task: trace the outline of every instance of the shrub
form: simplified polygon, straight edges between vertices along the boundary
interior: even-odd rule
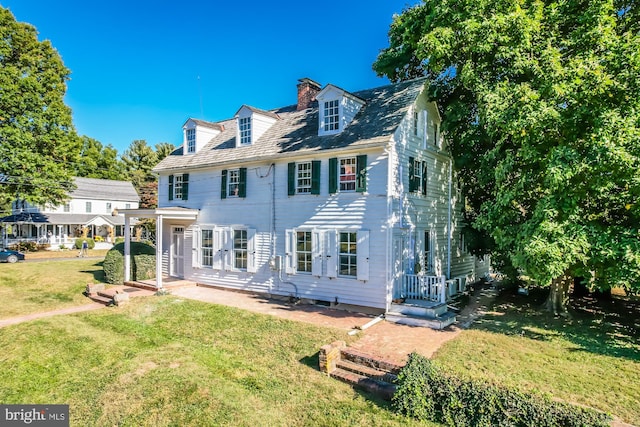
[[[32,241],[20,241],[10,246],[10,249],[22,252],[35,252],[38,250],[38,246],[36,242]]]
[[[149,245],[138,242],[131,242],[131,280],[140,280],[155,278],[155,248]],[[121,284],[124,280],[124,243],[118,243],[113,248],[108,251],[103,263],[103,269],[107,283],[114,284]]]
[[[116,237],[115,240],[115,244],[121,243],[125,241],[125,238],[123,237]]]
[[[407,364],[398,375],[398,388],[393,398],[394,408],[399,412],[424,421],[430,420],[452,426],[468,425],[473,426],[586,426],[608,426],[611,418],[606,414],[590,409],[551,400],[548,396],[523,393],[503,387],[476,380],[462,379],[445,371],[433,362],[417,354],[412,353]]]
[[[95,241],[91,238],[79,238],[75,239],[74,244],[75,249],[79,249],[78,250],[82,248],[82,242],[86,240],[88,244],[88,249],[93,249],[95,246]]]

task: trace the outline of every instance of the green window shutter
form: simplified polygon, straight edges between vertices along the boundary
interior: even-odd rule
[[[320,194],[320,177],[321,161],[317,160],[313,160],[315,161],[312,161],[312,181],[311,194],[318,195]]]
[[[367,155],[357,155],[356,170],[356,192],[366,192],[366,184],[367,178],[366,174],[367,160]]]
[[[329,193],[332,194],[338,193],[337,192],[338,165],[337,158],[329,158]]]
[[[425,196],[427,195],[427,185],[428,181],[427,172],[427,162],[423,160],[422,165],[422,184],[421,182],[422,188],[422,195]]]
[[[409,192],[411,193],[417,191],[418,186],[417,188],[416,184],[414,166],[415,168],[415,160],[413,157],[409,157]]]
[[[225,199],[227,195],[226,193],[227,191],[227,170],[222,170],[221,189],[221,199]]]
[[[188,201],[189,178],[189,174],[183,174],[182,193],[182,200],[186,201],[187,199]]]
[[[295,163],[294,162],[290,162],[289,164],[288,162],[288,195],[291,196],[295,195],[296,167]]]
[[[174,181],[174,177],[173,175],[169,175],[169,185],[168,200],[171,201],[173,200]]]
[[[243,198],[247,197],[246,196],[247,178],[247,168],[240,168],[239,171],[239,178],[238,193],[238,197]]]

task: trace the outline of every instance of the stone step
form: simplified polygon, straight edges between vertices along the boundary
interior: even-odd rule
[[[367,377],[375,380],[382,381],[389,383],[395,383],[397,380],[397,375],[386,371],[366,366],[347,360],[341,360],[336,363],[336,367],[343,370],[353,372]]]
[[[391,312],[422,317],[429,317],[434,318],[442,315],[446,313],[448,309],[447,303],[432,302],[428,301],[412,300],[410,299],[401,304],[392,303],[389,311]]]
[[[87,294],[87,297],[96,302],[103,303],[101,304],[108,305],[112,305],[113,303],[113,298],[112,298],[101,296],[97,294]]]
[[[345,360],[367,367],[397,375],[399,373],[403,366],[396,364],[392,362],[377,358],[352,348],[346,347],[341,349],[341,359]]]
[[[338,379],[354,386],[365,390],[370,393],[375,394],[387,400],[391,400],[392,397],[396,390],[396,386],[387,382],[376,380],[360,374],[339,368],[337,368],[330,373],[331,377]]]
[[[420,327],[428,327],[432,329],[441,330],[456,322],[456,313],[448,312],[436,317],[428,317],[411,315],[395,312],[390,312],[385,315],[386,320],[394,323]]]

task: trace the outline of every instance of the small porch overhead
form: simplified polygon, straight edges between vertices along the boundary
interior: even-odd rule
[[[153,218],[156,222],[156,285],[158,290],[162,290],[162,228],[164,220],[177,220],[193,222],[197,220],[199,210],[180,207],[165,207],[167,208],[144,209],[122,209],[117,211],[117,215],[123,215],[125,220],[124,275],[124,282],[130,281],[131,258],[130,249],[131,235],[130,224],[131,218]]]

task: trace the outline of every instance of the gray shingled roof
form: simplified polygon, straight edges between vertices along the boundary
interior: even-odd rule
[[[157,172],[180,169],[194,169],[222,164],[237,163],[259,159],[267,159],[315,152],[325,150],[365,147],[387,144],[411,105],[423,89],[425,79],[423,78],[352,93],[366,102],[352,121],[341,133],[334,135],[318,136],[318,109],[317,105],[302,111],[296,111],[296,105],[271,110],[281,118],[269,128],[259,139],[249,146],[236,147],[236,119],[229,119],[218,123],[224,126],[224,131],[216,136],[194,155],[182,155],[182,150],[176,150],[160,162],[153,170]]]
[[[130,202],[139,202],[139,197],[131,182],[123,181],[76,177],[74,180],[77,188],[70,193],[71,198],[90,199],[99,199]]]

